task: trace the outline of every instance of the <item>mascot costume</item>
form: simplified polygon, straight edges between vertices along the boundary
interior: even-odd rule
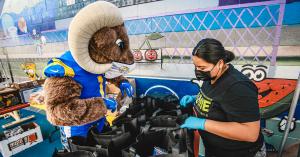
[[[117,101],[112,98],[105,98],[106,81],[111,83],[120,88],[122,95],[132,97],[133,93],[133,88],[130,84],[123,76],[134,68],[134,59],[129,46],[129,40],[120,11],[116,6],[108,2],[102,1],[98,1],[87,6],[79,11],[70,23],[68,35],[68,42],[70,51],[65,52],[62,56],[50,60],[44,70],[44,73],[47,78],[44,84],[47,119],[54,125],[60,126],[62,137],[62,143],[68,149],[67,141],[67,137],[78,136],[86,137],[91,126],[96,126],[100,133],[106,120],[105,116],[108,109],[114,111],[117,107]]]

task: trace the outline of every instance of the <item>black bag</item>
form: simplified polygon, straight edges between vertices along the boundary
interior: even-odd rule
[[[162,109],[162,110],[166,110],[168,111],[172,110],[176,110],[180,109],[179,103],[179,99],[174,95],[168,95],[166,96],[165,96],[161,98],[156,100],[156,106]]]
[[[176,127],[178,126],[176,122],[177,118],[176,116],[165,115],[161,115],[159,116],[153,117],[150,121],[151,128],[152,127]]]
[[[56,150],[53,154],[52,157],[98,157],[92,153],[92,152],[80,150],[81,151],[69,152],[60,152]]]
[[[188,151],[187,146],[186,135],[187,133],[185,129],[181,129],[177,128],[178,129],[168,130],[156,130],[154,131],[150,129],[148,132],[140,134],[137,138],[137,142],[133,144],[125,149],[122,150],[122,153],[123,157],[134,157],[137,155],[142,157],[146,157],[153,156],[154,150],[154,149],[158,148],[164,150],[168,154],[160,155],[156,155],[158,156],[165,157],[169,156],[176,157],[188,157]]]
[[[182,115],[175,116],[169,115],[162,115],[156,116],[151,118],[150,123],[151,127],[178,127],[182,124],[183,124],[185,120],[188,116],[188,114],[186,114]]]
[[[144,114],[140,115],[134,118],[130,117],[125,117],[121,119],[119,119],[113,122],[114,126],[120,127],[124,126],[125,133],[126,132],[131,132],[129,133],[133,136],[137,136],[140,132],[140,127],[146,124],[146,116],[147,115]]]
[[[124,127],[120,127],[109,132],[101,133],[99,134],[91,130],[91,135],[93,139],[97,146],[98,145],[102,147],[100,148],[107,148],[109,156],[112,157],[117,157],[121,156],[121,150],[127,147],[132,143],[134,142],[134,137],[133,139],[130,133],[131,132],[125,132]]]
[[[181,109],[179,106],[179,100],[173,95],[160,98],[154,98],[149,96],[135,99],[126,111],[113,121],[113,128],[106,125],[100,134],[95,128],[90,129],[87,139],[80,137],[73,137],[69,139],[70,147],[72,152],[84,151],[88,155],[95,155],[92,157],[138,157],[136,156],[145,157],[149,157],[153,156],[162,157],[187,157],[193,155],[193,142],[191,132],[185,129],[180,129],[179,127],[192,111],[189,109]],[[155,151],[158,154],[154,154]]]
[[[160,110],[154,113],[155,115],[152,116],[166,115],[174,116],[178,116],[183,114],[181,110],[179,109],[175,110]]]
[[[114,122],[119,120],[120,119],[127,117],[131,117],[132,118],[138,117],[140,115],[145,114],[147,118],[148,117],[151,117],[154,111],[155,111],[159,108],[158,107],[156,103],[157,100],[151,97],[145,97],[143,98],[137,98],[133,99],[133,102],[129,105],[129,109],[128,107],[125,112],[120,115],[114,120],[113,125],[114,123]]]
[[[96,157],[109,157],[109,155],[108,148],[103,147],[99,145],[91,145],[91,144],[86,138],[79,136],[75,136],[68,138],[68,142],[70,147],[70,151],[72,152],[85,151],[90,152]]]

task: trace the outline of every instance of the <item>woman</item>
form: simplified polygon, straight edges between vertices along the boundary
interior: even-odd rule
[[[195,66],[195,74],[198,79],[204,81],[200,93],[196,96],[184,96],[180,102],[181,107],[186,107],[190,105],[194,105],[194,109],[197,117],[189,117],[181,127],[182,128],[195,129],[199,130],[201,136],[205,147],[205,157],[252,157],[265,156],[265,152],[263,144],[263,137],[260,131],[260,118],[258,102],[258,91],[255,85],[245,76],[231,65],[227,63],[231,61],[235,58],[233,53],[224,49],[223,45],[218,40],[212,39],[202,39],[194,49],[192,59]]]

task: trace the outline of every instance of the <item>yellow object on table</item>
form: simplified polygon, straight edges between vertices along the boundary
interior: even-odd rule
[[[42,91],[40,91],[38,92],[32,93],[30,96],[29,100],[30,106],[41,110],[46,110],[46,105],[44,103],[44,97]]]
[[[111,127],[113,120],[115,120],[117,117],[118,113],[116,110],[113,114],[112,112],[108,110],[106,115],[107,123],[108,121]]]

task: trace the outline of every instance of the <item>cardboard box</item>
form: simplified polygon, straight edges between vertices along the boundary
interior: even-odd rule
[[[0,109],[1,109],[13,106],[13,105],[17,105],[21,103],[21,99],[19,94],[19,90],[12,88],[4,88],[4,89],[0,91]]]
[[[26,124],[20,126],[19,128],[22,128],[24,132],[21,133],[10,137],[7,137],[7,134],[2,133],[2,139],[0,142],[0,150],[3,156],[4,157],[9,157],[20,152],[37,144],[43,141],[43,138],[41,133],[40,126],[33,122]],[[12,130],[14,129],[9,129]]]

